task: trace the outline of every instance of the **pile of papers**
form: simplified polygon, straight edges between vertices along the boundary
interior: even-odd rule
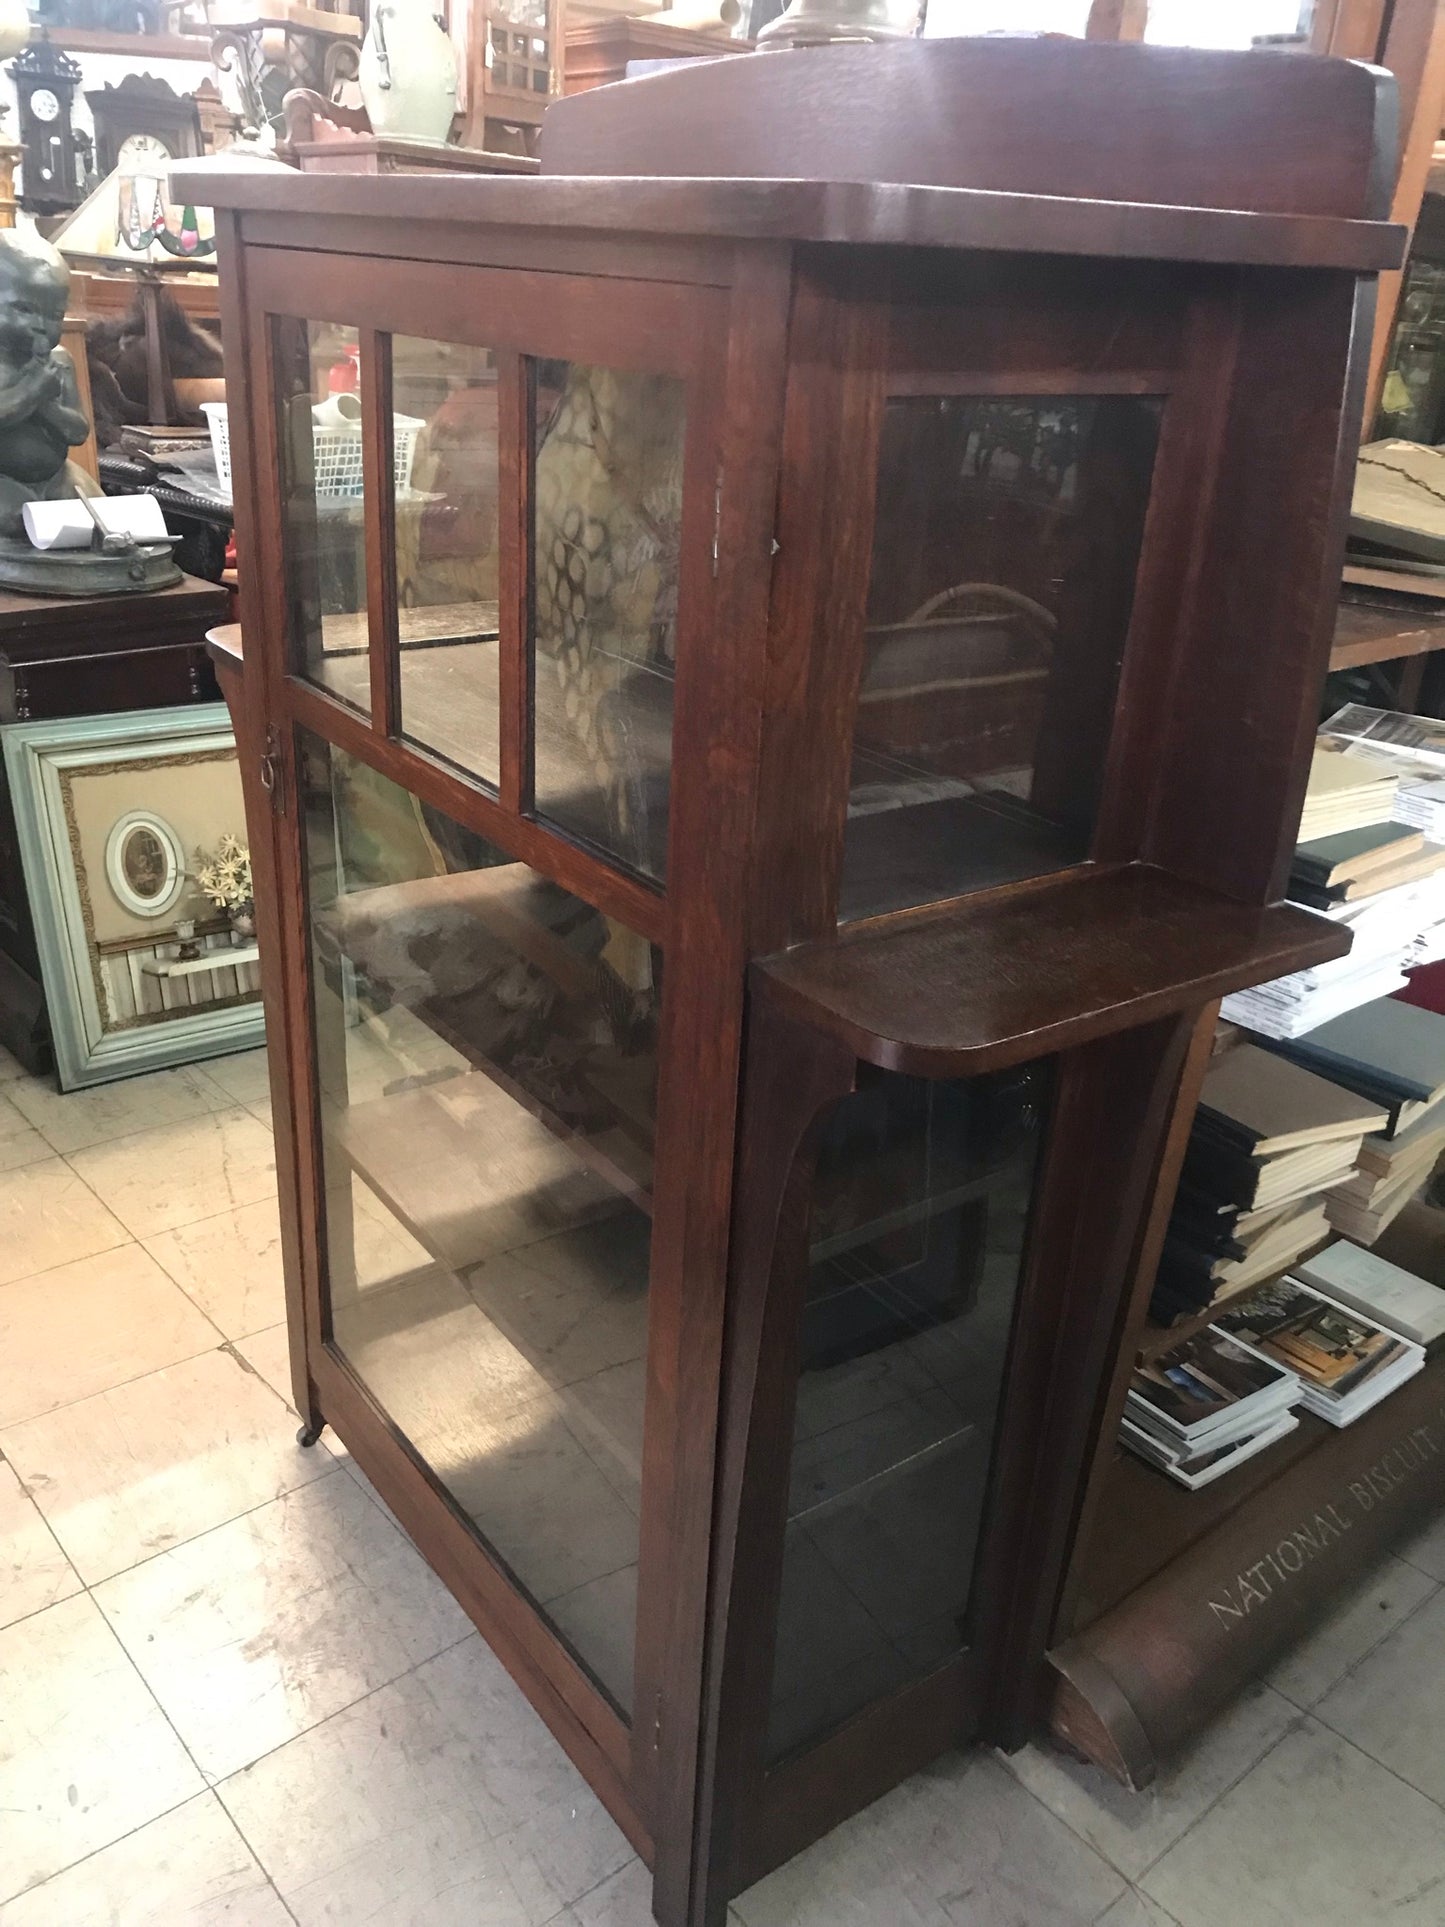
[[[1373,1319],[1388,1331],[1424,1348],[1428,1357],[1445,1346],[1445,1291],[1410,1271],[1342,1239],[1326,1247],[1297,1268],[1297,1278],[1339,1304]]]
[[[1295,1277],[1287,1277],[1250,1292],[1222,1313],[1217,1327],[1268,1362],[1294,1374],[1302,1387],[1301,1406],[1337,1428],[1352,1424],[1425,1366],[1424,1347],[1400,1337],[1373,1319],[1338,1302]]]
[[[1291,1411],[1303,1394],[1300,1381],[1290,1369],[1281,1367],[1211,1326],[1138,1367],[1132,1375],[1120,1437],[1129,1449],[1191,1490],[1208,1484],[1293,1431],[1299,1423]]]
[[[1234,994],[1224,1000],[1224,1017],[1267,1038],[1291,1041],[1342,1014],[1406,987],[1406,971],[1445,957],[1445,723],[1351,705],[1329,719],[1314,757],[1289,890],[1290,898],[1349,929],[1353,947],[1345,957]]]

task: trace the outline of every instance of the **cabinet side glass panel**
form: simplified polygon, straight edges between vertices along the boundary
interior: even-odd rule
[[[1148,396],[908,396],[888,400],[882,431],[865,657],[857,714],[840,889],[840,920],[886,913],[1068,866],[1089,854],[1108,748],[1154,464],[1162,402]]]
[[[641,938],[334,747],[302,733],[300,761],[325,1188],[324,1236],[331,1340],[531,1599],[624,1713],[631,1706],[661,953]]]
[[[286,596],[293,665],[299,673],[362,712],[371,712],[365,554],[365,512],[359,384],[359,336],[356,327],[276,316],[272,330]]]
[[[685,427],[684,384],[675,377],[557,361],[536,363],[534,570],[535,797],[537,812],[632,870],[659,879],[664,875],[669,801]]]
[[[395,469],[395,522],[401,734],[494,786],[498,779],[498,535],[499,531],[498,378],[492,354],[483,348],[395,334],[391,339]]]
[[[815,1742],[871,1703],[941,1665],[970,1644],[976,1560],[991,1474],[998,1409],[1052,1070],[1045,1062],[966,1081],[930,1082],[860,1066],[856,1090],[835,1107],[824,1126],[813,1186],[780,1605],[767,1738],[770,1762]]]

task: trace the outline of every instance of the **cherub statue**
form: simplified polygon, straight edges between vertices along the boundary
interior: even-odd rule
[[[33,231],[18,229],[0,230],[0,536],[23,537],[23,509],[27,502],[57,500],[100,493],[95,481],[67,457],[69,449],[86,441],[91,427],[81,408],[75,369],[69,353],[59,345],[69,290],[69,271],[59,251]]]

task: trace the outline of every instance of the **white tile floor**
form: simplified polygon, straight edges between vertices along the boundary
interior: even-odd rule
[[[648,1880],[623,1838],[332,1437],[308,1454],[293,1445],[262,1053],[62,1099],[0,1059],[0,1927],[648,1927]],[[1394,1557],[1301,1648],[1258,1683],[1149,1796],[1128,1797],[1098,1774],[1036,1747],[1007,1762],[982,1752],[942,1760],[736,1901],[737,1927],[1443,1927],[1445,1899],[1445,1520]]]

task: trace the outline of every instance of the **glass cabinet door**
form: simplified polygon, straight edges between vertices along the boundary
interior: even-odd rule
[[[318,737],[303,735],[300,766],[325,1193],[325,1254],[331,1340],[490,1549],[624,1712],[631,1706],[661,953],[639,936]]]
[[[538,368],[534,551],[535,796],[539,813],[628,867],[658,879],[664,874],[668,825],[685,423],[684,384],[676,378],[556,361]]]
[[[888,913],[1070,865],[1089,856],[1144,529],[1162,406],[1157,397],[908,395],[889,399],[882,428],[864,666],[857,709],[840,893],[840,920]]]
[[[715,288],[619,279],[588,306],[578,277],[417,261],[381,278],[362,260],[256,248],[247,285],[254,372],[272,385],[253,422],[262,458],[280,472],[281,515],[257,526],[267,620],[285,644],[259,663],[264,702],[282,740],[278,794],[286,945],[306,974],[310,1024],[294,1074],[309,1098],[296,1170],[308,1372],[315,1416],[337,1416],[429,1557],[468,1576],[480,1617],[508,1633],[622,1775],[645,1735],[627,1731],[657,1657],[638,1632],[670,1578],[655,1529],[644,1533],[643,1444],[649,1345],[658,1056],[669,911],[664,892],[679,635],[701,620],[680,584],[706,581],[712,500],[684,509],[684,463],[710,474],[718,414],[703,383],[705,347],[721,339],[726,300]]]
[[[859,1066],[857,1089],[833,1108],[823,1130],[813,1181],[776,1648],[765,1744],[770,1764],[825,1737],[851,1716],[947,1662],[973,1642],[975,1568],[993,1465],[996,1426],[1052,1067],[1042,1063],[967,1080],[933,1082]]]
[[[495,787],[499,779],[499,376],[494,357],[488,349],[400,334],[390,337],[399,729],[403,737]]]
[[[366,714],[371,710],[370,656],[367,603],[365,479],[362,452],[359,331],[354,325],[279,316],[272,327],[287,612],[294,667],[309,680]]]

